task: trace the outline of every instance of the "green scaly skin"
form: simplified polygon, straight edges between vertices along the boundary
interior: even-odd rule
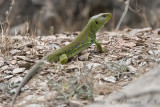
[[[100,43],[96,39],[96,32],[102,28],[110,19],[112,15],[111,13],[101,13],[99,14],[94,16],[90,18],[90,19],[88,23],[78,36],[69,44],[65,46],[50,53],[44,57],[31,68],[22,81],[17,90],[14,96],[12,101],[11,106],[12,107],[16,99],[16,98],[20,92],[21,88],[27,83],[34,74],[36,74],[44,63],[46,61],[50,62],[50,63],[54,62],[58,62],[59,60],[59,63],[63,64],[67,63],[68,59],[79,53],[87,48],[91,45],[95,43],[97,47],[100,52],[103,52],[103,50]]]

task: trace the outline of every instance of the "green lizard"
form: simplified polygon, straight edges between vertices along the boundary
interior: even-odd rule
[[[54,62],[58,62],[59,60],[59,63],[63,64],[67,63],[68,59],[79,53],[85,49],[87,48],[94,43],[97,45],[99,51],[102,52],[103,52],[103,50],[100,43],[96,40],[96,32],[104,26],[110,19],[112,15],[111,13],[101,13],[99,14],[94,16],[90,18],[88,23],[78,36],[69,44],[48,54],[44,57],[32,67],[29,71],[25,76],[18,88],[14,96],[12,101],[11,106],[12,107],[16,99],[16,98],[20,92],[22,87],[27,83],[34,74],[38,72],[41,67],[44,63],[46,61],[50,62],[50,63]]]

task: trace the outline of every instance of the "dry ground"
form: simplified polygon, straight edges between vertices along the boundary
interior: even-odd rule
[[[122,31],[115,31],[98,33],[97,38],[105,49],[105,53],[100,53],[97,49],[95,45],[93,45],[86,50],[82,52],[74,57],[65,65],[53,64],[46,63],[41,72],[35,75],[22,89],[21,93],[16,100],[15,107],[21,107],[27,105],[34,106],[30,104],[38,105],[38,107],[43,106],[47,107],[52,106],[73,106],[73,107],[85,105],[102,98],[120,89],[121,89],[133,80],[138,78],[150,69],[160,62],[160,29],[152,30],[151,28],[137,29],[131,29],[127,28]],[[9,37],[3,43],[1,39],[1,43],[0,50],[1,48],[0,59],[0,107],[8,107],[11,101],[13,94],[16,90],[17,85],[18,85],[28,71],[29,68],[50,51],[65,45],[72,41],[78,34],[80,32],[76,32],[72,33],[65,33],[48,36],[42,36],[38,37],[30,36],[15,36]]]

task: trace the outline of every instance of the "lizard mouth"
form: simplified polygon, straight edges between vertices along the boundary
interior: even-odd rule
[[[105,22],[106,23],[111,19],[112,15],[113,14],[106,14],[105,17],[106,15]]]

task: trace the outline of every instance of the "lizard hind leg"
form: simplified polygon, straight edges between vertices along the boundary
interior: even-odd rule
[[[67,63],[68,59],[67,55],[66,54],[62,54],[59,58],[59,62],[62,64],[63,64]]]

